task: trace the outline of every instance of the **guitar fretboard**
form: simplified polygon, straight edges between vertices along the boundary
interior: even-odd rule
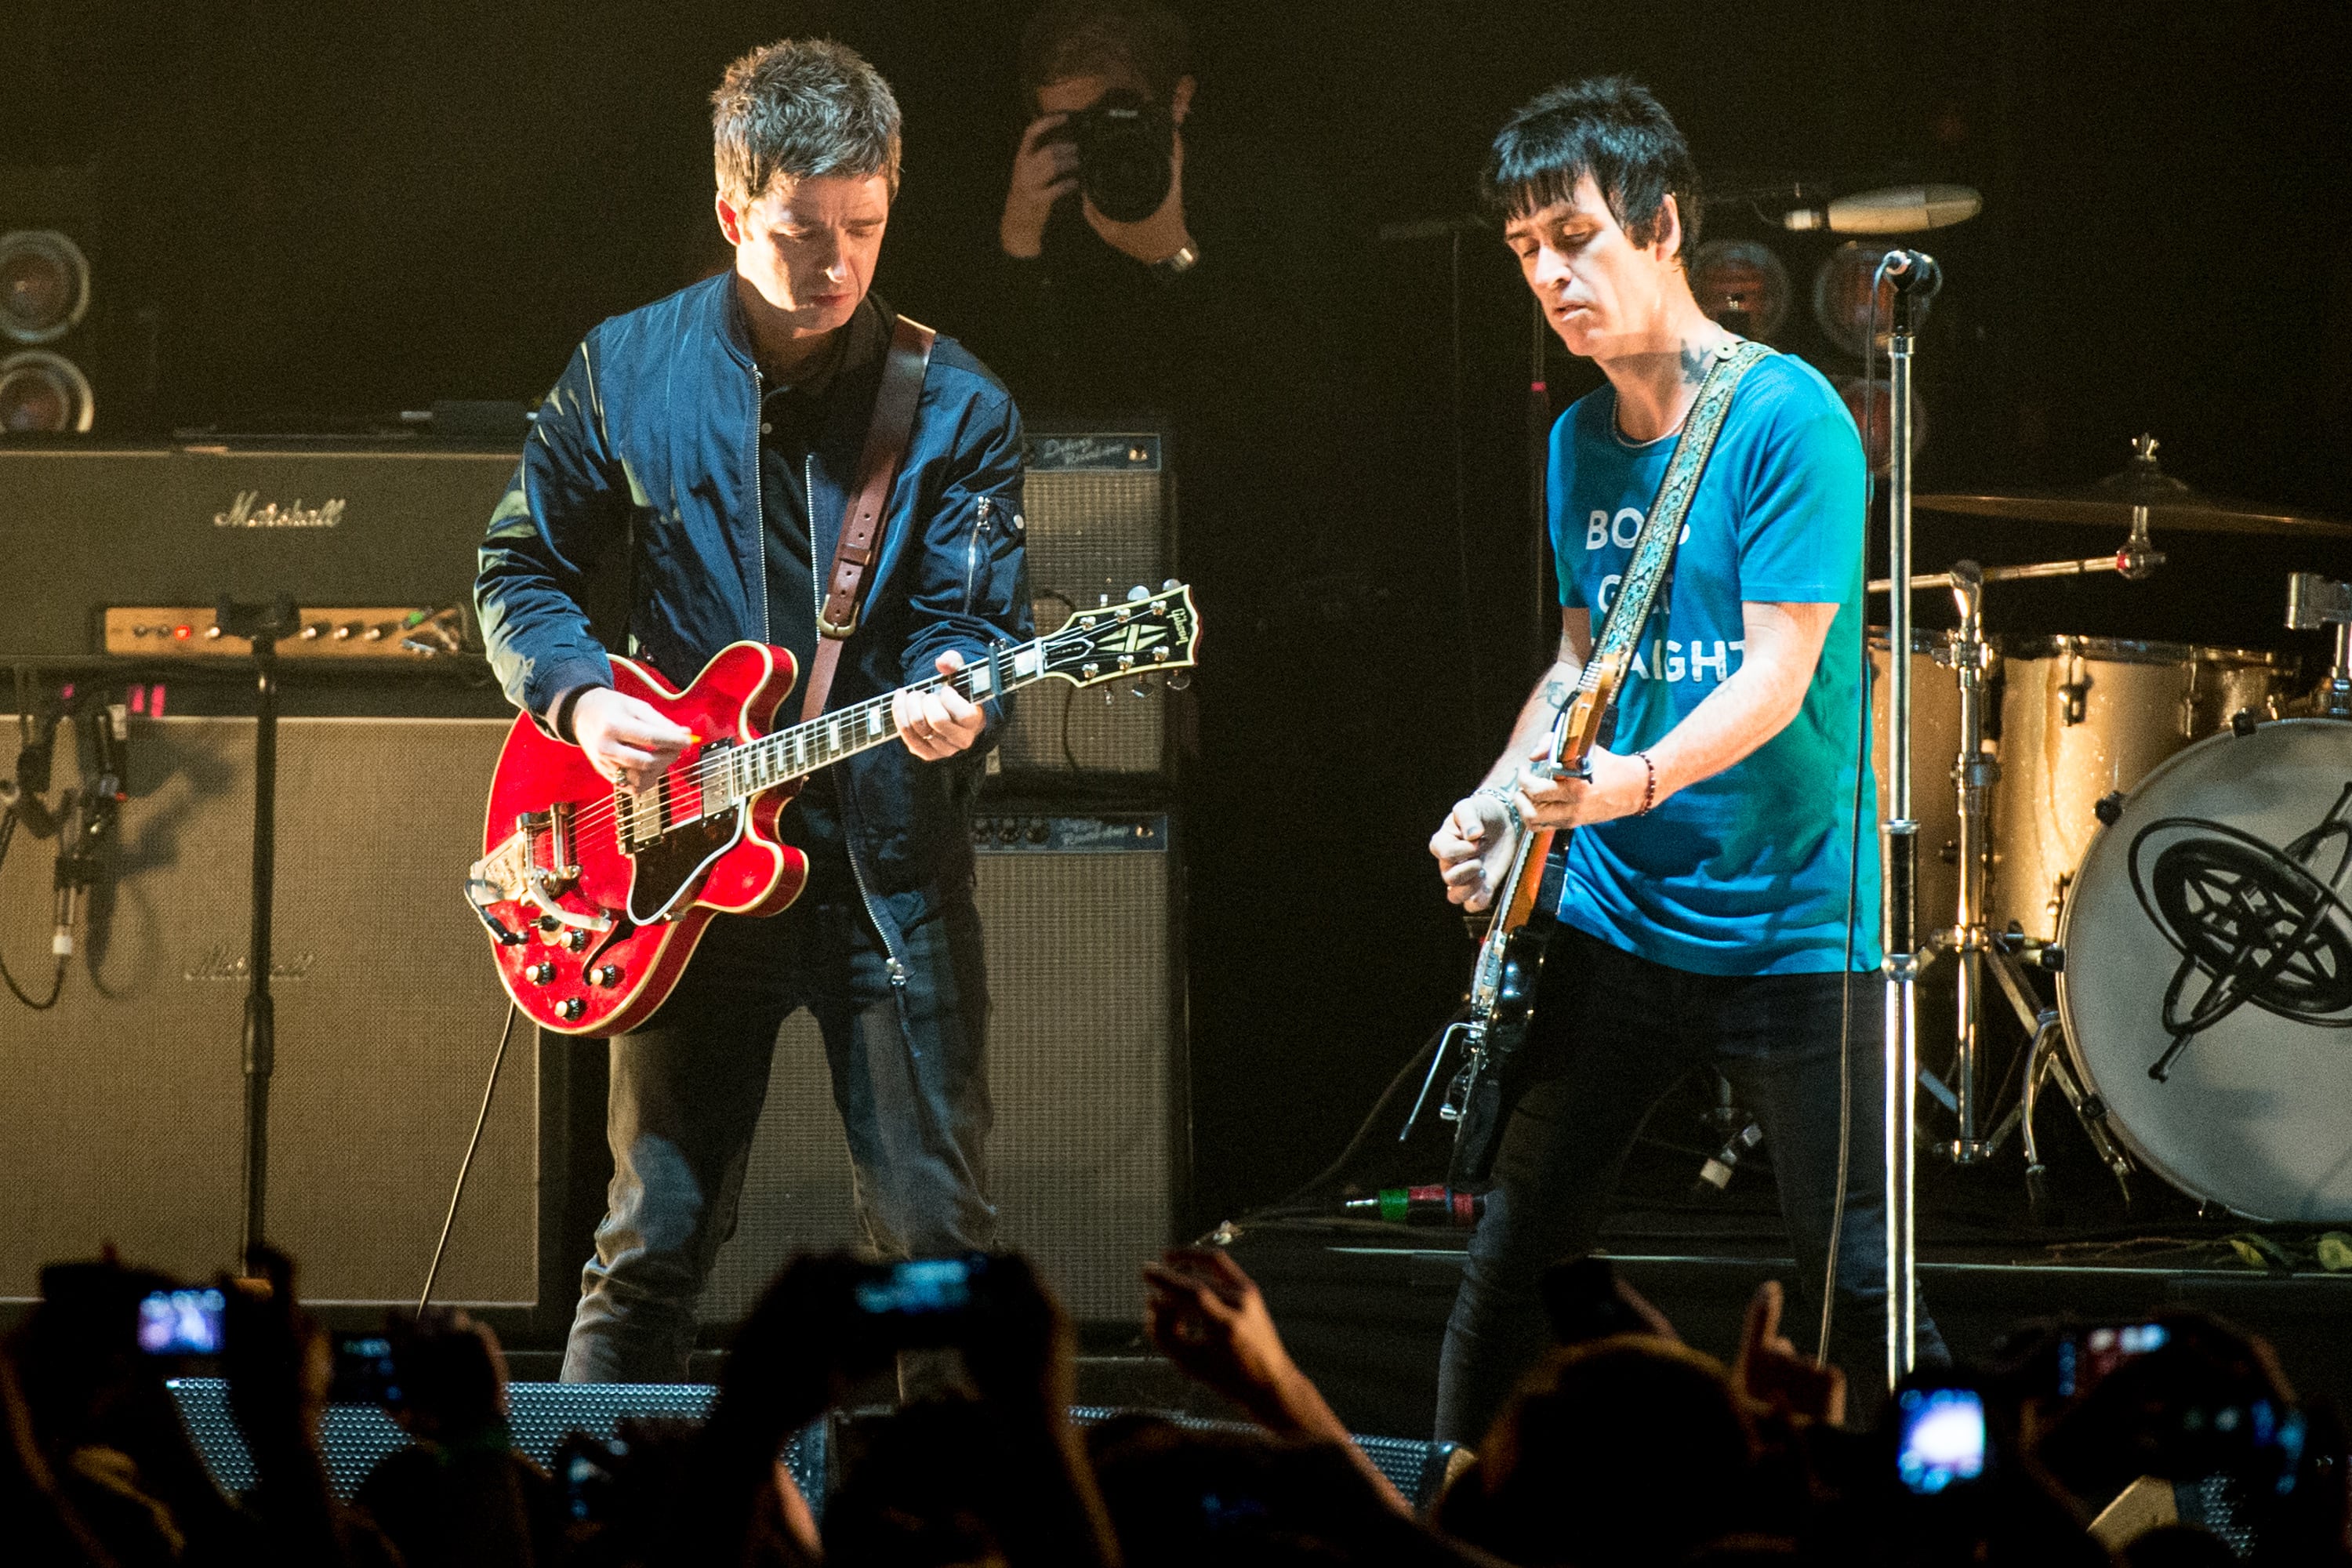
[[[683,819],[718,816],[759,795],[898,738],[893,692],[855,703],[740,745],[715,748],[706,752],[683,781],[698,798],[679,800],[680,789],[616,790],[616,802],[637,838],[649,839]],[[901,689],[922,692],[948,687],[972,702],[996,699],[1039,680],[1048,673],[1044,637],[999,653],[995,660],[979,659],[951,677],[934,677]]]

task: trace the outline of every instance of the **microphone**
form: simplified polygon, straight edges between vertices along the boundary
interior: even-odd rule
[[[1930,299],[1939,290],[1943,279],[1939,265],[1926,252],[1908,249],[1893,249],[1885,254],[1878,268],[1879,275],[1899,293],[1910,294],[1919,300]]]
[[[51,953],[61,962],[71,959],[75,947],[72,927],[80,896],[104,875],[100,848],[113,832],[119,806],[128,796],[124,785],[129,731],[127,709],[123,703],[91,700],[81,713],[89,731],[94,777],[77,792],[68,793],[58,814],[61,824],[54,879],[56,902]]]
[[[1845,235],[1887,235],[1920,232],[1957,224],[1975,216],[1982,209],[1982,195],[1971,187],[1951,184],[1926,184],[1877,189],[1834,199],[1825,205],[1791,208],[1780,220],[1783,228],[1798,231],[1821,230]]]

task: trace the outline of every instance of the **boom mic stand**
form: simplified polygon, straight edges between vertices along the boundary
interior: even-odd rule
[[[1912,607],[1908,591],[1890,594],[1888,743],[1889,799],[1883,831],[1887,852],[1885,894],[1885,1102],[1887,1303],[1887,1372],[1890,1387],[1912,1369],[1916,1357],[1916,1179],[1917,1058],[1916,984],[1921,960],[1916,949],[1917,822],[1911,814]],[[1924,253],[1897,250],[1881,258],[1877,275],[1894,285],[1893,321],[1889,343],[1889,580],[1906,585],[1912,578],[1912,365],[1915,321],[1914,289],[1935,268]]]
[[[217,603],[216,623],[223,635],[249,639],[256,674],[255,823],[251,857],[251,919],[242,1061],[245,1082],[243,1189],[244,1211],[240,1237],[240,1259],[248,1275],[257,1274],[265,1237],[269,1087],[275,1062],[274,1002],[270,993],[274,873],[278,699],[275,642],[299,630],[299,614],[290,596],[281,595],[270,605],[242,604],[225,597]]]

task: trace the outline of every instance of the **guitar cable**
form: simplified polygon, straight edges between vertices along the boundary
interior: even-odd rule
[[[7,967],[4,954],[0,954],[0,981],[17,1002],[35,1011],[45,1011],[55,1007],[60,998],[68,964],[68,959],[61,955],[55,958],[51,985],[46,997],[37,1000],[19,982]],[[11,796],[0,809],[0,866],[5,866],[8,848],[17,828],[19,820],[16,801]]]
[[[520,1008],[510,1000],[500,1033],[473,1131],[454,1184],[449,1204],[416,1307],[416,1315],[420,1321],[427,1307],[453,1231],[454,1224],[471,1168],[483,1138],[487,1121]]]

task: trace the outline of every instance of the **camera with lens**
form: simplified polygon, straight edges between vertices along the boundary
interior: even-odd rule
[[[1062,138],[1075,143],[1078,155],[1078,177],[1083,194],[1107,219],[1129,224],[1150,217],[1165,202],[1173,176],[1174,122],[1167,109],[1132,89],[1109,90],[1091,107],[1068,113]]]

